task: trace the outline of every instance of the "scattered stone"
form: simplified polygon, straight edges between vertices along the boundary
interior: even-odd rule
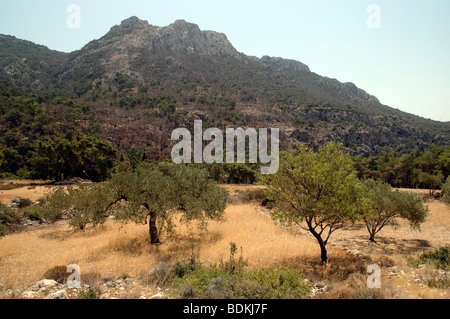
[[[39,295],[39,293],[35,291],[25,291],[20,295],[20,299],[34,299],[38,297]]]
[[[27,290],[34,291],[38,291],[49,290],[56,287],[61,286],[59,283],[54,280],[48,279],[44,279],[29,287]]]
[[[60,290],[58,291],[57,291],[48,295],[45,299],[68,299],[68,296],[66,290]]]
[[[393,276],[398,275],[403,275],[404,273],[405,272],[396,266],[393,266],[391,267],[386,268],[391,271],[390,275],[392,274]]]

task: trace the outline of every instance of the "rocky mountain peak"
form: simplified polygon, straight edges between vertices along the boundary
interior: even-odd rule
[[[110,32],[107,34],[112,35],[122,35],[120,34],[131,32],[135,30],[141,30],[145,28],[150,27],[148,21],[142,20],[135,16],[134,16],[124,20],[119,24],[111,28]]]
[[[198,25],[182,20],[178,20],[166,27],[158,27],[151,25],[146,21],[133,16],[121,22],[120,25],[114,26],[110,31],[103,39],[107,41],[116,48],[121,47],[125,49],[131,47],[145,49],[156,54],[175,55],[179,55],[183,56],[195,54],[202,55],[230,55],[237,56],[239,54],[224,34],[211,31],[202,31]]]

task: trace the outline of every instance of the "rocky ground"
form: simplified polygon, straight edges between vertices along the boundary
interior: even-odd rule
[[[52,279],[43,279],[28,287],[23,291],[15,291],[10,289],[0,293],[0,299],[88,299],[165,299],[169,298],[169,291],[160,288],[152,289],[142,284],[137,280],[129,278],[123,279],[105,278],[93,285],[83,283],[80,288],[68,288],[67,284],[62,284]]]

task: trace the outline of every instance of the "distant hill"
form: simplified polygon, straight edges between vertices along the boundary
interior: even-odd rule
[[[180,20],[166,27],[156,27],[136,17],[132,17],[111,28],[105,36],[89,43],[80,50],[70,53],[63,53],[6,35],[0,35],[0,88],[20,90],[30,94],[54,97],[58,96],[86,102],[95,113],[95,119],[100,125],[100,137],[107,140],[121,152],[133,148],[144,151],[152,159],[168,158],[170,151],[170,132],[177,127],[192,127],[194,119],[202,119],[205,127],[280,127],[283,146],[288,146],[297,141],[314,146],[329,141],[340,141],[354,154],[373,154],[393,150],[403,153],[418,149],[424,150],[433,145],[450,145],[450,122],[444,123],[418,117],[381,104],[378,99],[351,83],[344,83],[313,73],[306,64],[297,61],[265,56],[261,58],[251,57],[237,51],[224,34],[211,31],[202,31],[197,25]]]

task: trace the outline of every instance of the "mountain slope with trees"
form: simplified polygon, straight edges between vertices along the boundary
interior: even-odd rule
[[[23,99],[35,99],[45,115],[71,113],[75,104],[89,110],[88,120],[77,119],[78,123],[86,121],[82,126],[86,135],[95,134],[96,138],[107,142],[125,156],[139,154],[149,160],[162,160],[170,158],[171,143],[170,136],[173,129],[180,127],[192,128],[194,119],[202,119],[204,128],[249,127],[280,128],[282,147],[289,147],[299,141],[315,148],[330,141],[342,143],[347,151],[354,155],[377,156],[392,152],[399,156],[417,151],[422,153],[436,146],[446,147],[450,138],[450,123],[437,122],[406,113],[381,104],[378,99],[351,83],[344,83],[316,74],[301,62],[265,56],[261,58],[251,57],[237,51],[224,34],[211,31],[202,31],[197,25],[180,20],[166,27],[155,27],[135,16],[114,27],[104,36],[89,43],[80,50],[69,53],[56,52],[45,47],[4,35],[0,35],[0,89]],[[8,135],[16,129],[9,127],[16,115],[7,98],[1,111],[3,132]],[[30,140],[37,140],[38,132],[29,129],[23,136]],[[2,149],[12,147],[3,137],[0,141]],[[36,119],[31,110],[26,109],[19,112]],[[58,99],[71,102],[55,104]]]

